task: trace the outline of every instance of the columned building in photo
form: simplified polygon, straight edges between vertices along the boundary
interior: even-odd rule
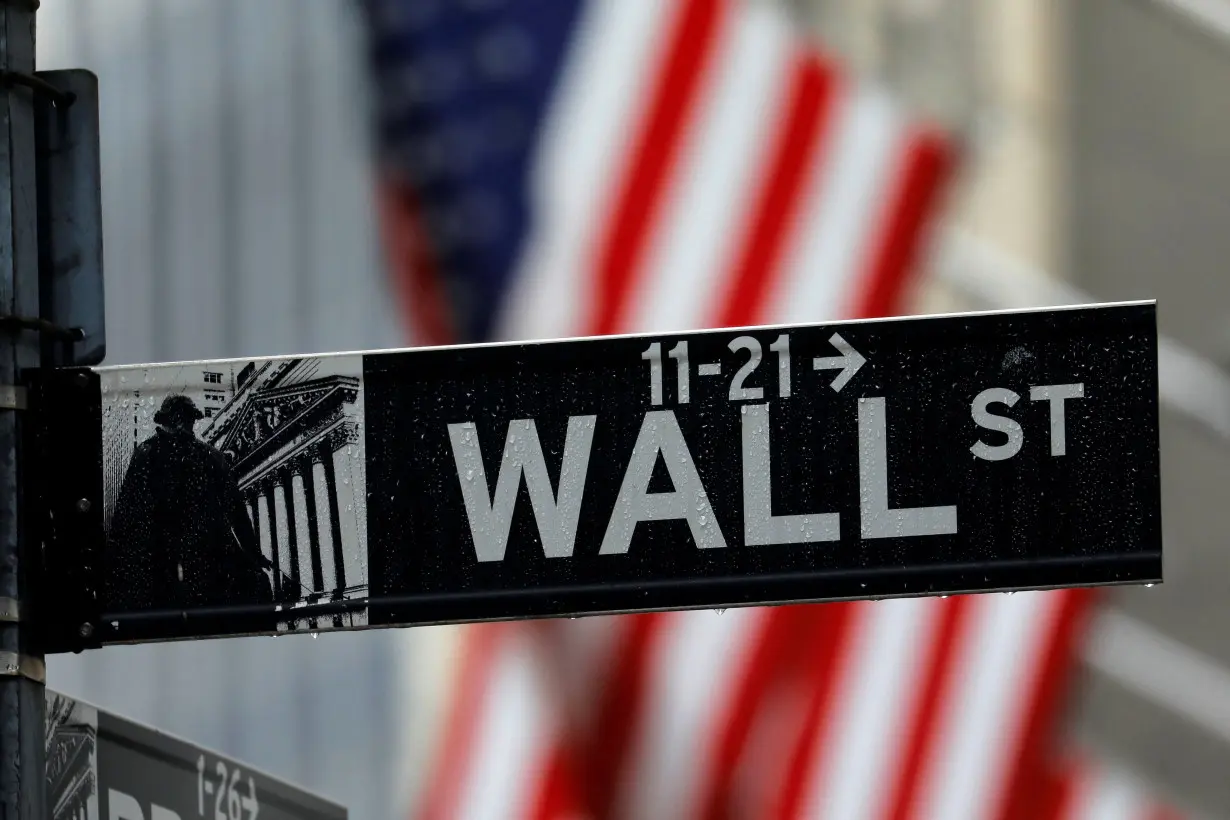
[[[285,605],[308,607],[322,602],[363,601],[368,597],[361,428],[360,385],[358,376],[326,371],[335,359],[288,359],[245,366],[236,377],[236,391],[229,403],[216,414],[201,436],[227,456],[245,500],[264,554],[273,562],[274,599]],[[324,618],[288,619],[283,628],[354,625],[367,622],[364,608],[330,613]]]
[[[73,700],[59,695],[48,697],[45,740],[47,796],[51,820],[92,820],[97,810],[90,802],[96,791],[96,765],[97,731],[90,721],[82,719],[81,706]]]

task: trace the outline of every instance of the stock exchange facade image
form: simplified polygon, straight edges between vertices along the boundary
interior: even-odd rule
[[[97,802],[98,779],[97,752],[97,712],[93,707],[49,690],[46,697],[47,729],[45,737],[46,770],[49,802],[52,820],[98,820]]]
[[[184,608],[244,608],[243,624],[271,631],[313,630],[366,625],[368,593],[361,360],[356,356],[197,363],[110,371],[102,377],[104,524],[106,531],[103,611],[120,614],[172,612]],[[219,612],[219,629],[225,631],[226,612]]]

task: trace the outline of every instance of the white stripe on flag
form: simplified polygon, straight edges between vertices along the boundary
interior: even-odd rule
[[[876,87],[851,86],[839,84],[833,127],[837,130],[820,143],[827,148],[815,153],[804,206],[794,223],[783,272],[771,292],[769,320],[784,323],[807,322],[846,318],[854,287],[868,274],[869,251],[886,198],[886,186],[901,159],[902,133],[899,115],[887,93]]]
[[[826,746],[830,753],[816,756],[820,768],[808,777],[810,793],[803,816],[820,820],[869,820],[883,815],[890,790],[884,785],[894,783],[902,754],[902,731],[916,707],[925,659],[936,637],[939,608],[930,599],[899,599],[860,605],[859,619],[847,663],[841,671],[842,687],[833,704],[833,720],[820,723],[832,729],[817,732],[813,742]]]
[[[655,224],[645,267],[632,301],[630,329],[647,332],[688,329],[702,326],[715,315],[724,288],[714,278],[731,269],[745,221],[754,215],[749,206],[767,169],[775,122],[781,115],[791,57],[796,41],[780,10],[765,3],[740,3],[731,26],[726,24],[696,118],[690,125],[661,217]]]
[[[620,163],[639,120],[657,61],[653,59],[668,31],[669,16],[657,0],[594,0],[586,4],[557,89],[531,173],[531,205],[537,226],[528,238],[499,321],[497,335],[502,338],[521,339],[564,337],[580,334],[592,285],[591,252],[624,163]]]
[[[705,764],[713,727],[729,699],[733,682],[738,680],[765,610],[741,607],[720,614],[709,610],[670,613],[649,661],[651,670],[645,705],[640,715],[627,717],[637,720],[639,735],[633,743],[633,758],[622,786],[621,817],[631,820],[654,817],[683,819],[694,815],[698,789],[703,780],[700,769]]]
[[[998,804],[1025,715],[1028,698],[1038,674],[1047,637],[1052,633],[1062,596],[1039,591],[1013,594],[986,594],[973,597],[972,623],[963,633],[961,643],[953,659],[956,673],[943,701],[942,722],[930,744],[929,764],[923,772],[922,817],[928,820],[978,820],[991,816]]]
[[[492,660],[465,770],[458,794],[457,818],[468,820],[503,820],[526,817],[541,785],[537,773],[550,752],[555,722],[545,700],[545,691],[536,664],[537,657],[528,644],[532,636],[527,630],[501,629],[490,650],[497,654]]]

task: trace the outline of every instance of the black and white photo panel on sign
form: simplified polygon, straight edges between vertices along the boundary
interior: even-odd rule
[[[355,356],[183,364],[179,367],[119,368],[101,374],[104,508],[103,611],[128,613],[244,607],[243,626],[256,631],[314,630],[365,625],[368,592],[365,499],[362,358]],[[216,627],[225,630],[227,615],[218,614]]]

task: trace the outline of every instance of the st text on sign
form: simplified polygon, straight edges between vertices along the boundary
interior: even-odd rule
[[[355,354],[186,363],[45,373],[33,387],[45,427],[32,446],[77,478],[44,481],[39,501],[58,523],[47,539],[49,595],[78,602],[48,633],[48,651],[167,638],[1126,583],[1161,581],[1156,320],[1152,302],[1075,308]]]

